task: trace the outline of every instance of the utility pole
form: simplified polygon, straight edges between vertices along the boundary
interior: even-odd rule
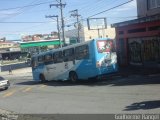
[[[61,21],[62,35],[62,40],[65,46],[65,41],[64,28],[64,23],[63,12],[63,8],[64,8],[66,4],[62,4],[62,0],[59,0],[59,2],[57,1],[59,4],[50,4],[50,9],[52,6],[56,6],[57,8],[60,7],[61,17]]]
[[[80,28],[79,17],[80,15],[78,13],[78,9],[74,9],[76,10],[70,11],[71,12],[71,16],[74,17],[76,17],[77,21],[77,32],[78,30],[77,37],[77,43],[80,43]]]
[[[57,19],[57,25],[58,37],[60,43],[60,47],[62,47],[60,35],[59,23],[59,19],[58,15],[51,15],[53,16],[50,15],[45,17],[47,18],[51,18],[56,17]]]

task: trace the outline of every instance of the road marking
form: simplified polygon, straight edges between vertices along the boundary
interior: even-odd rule
[[[4,98],[8,97],[12,95],[17,91],[13,90],[15,91],[11,91],[3,95],[3,99]]]
[[[21,92],[27,92],[31,91],[33,87],[29,87],[25,89]]]
[[[43,88],[47,86],[48,85],[41,85],[40,88]]]

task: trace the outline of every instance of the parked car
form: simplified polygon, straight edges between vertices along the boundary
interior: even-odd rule
[[[7,88],[11,85],[10,84],[9,80],[6,79],[1,76],[0,77],[0,89],[6,89],[4,90],[9,89]]]

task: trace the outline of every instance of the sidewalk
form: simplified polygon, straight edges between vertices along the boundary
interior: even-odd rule
[[[22,75],[26,73],[31,73],[32,71],[31,67],[25,67],[27,68],[16,69],[12,70],[12,73],[13,75],[16,74],[14,75],[18,74],[22,74]],[[9,71],[3,71],[5,72],[0,72],[0,75],[3,75],[1,76],[5,75],[9,75]]]

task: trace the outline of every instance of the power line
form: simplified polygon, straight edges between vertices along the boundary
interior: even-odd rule
[[[114,9],[121,6],[133,1],[133,0],[130,0],[130,1],[126,2],[111,8],[110,8],[104,11],[100,12],[89,17],[92,17],[105,12],[106,12],[113,9]],[[26,23],[26,24],[29,24],[30,23],[30,24],[34,24],[34,23],[49,23],[49,22],[42,22],[42,21],[27,22],[27,21],[25,21],[24,22],[22,21],[22,22],[0,22],[0,23],[16,23],[16,24],[22,24],[23,23],[25,24]],[[73,26],[75,24],[75,22],[74,23],[70,23]],[[83,19],[82,21],[86,21],[86,19]],[[33,5],[27,5],[27,6],[33,6]],[[45,2],[44,4],[49,2]],[[34,5],[38,5],[38,4],[34,4]],[[42,3],[39,3],[39,4],[42,4]],[[16,8],[15,9],[16,9]],[[110,17],[111,18],[111,17]],[[118,17],[117,18],[118,18]],[[50,22],[51,23],[51,22]]]
[[[91,18],[92,17],[103,13],[114,9],[129,3],[135,0],[131,0],[129,1],[128,1],[113,7],[108,9],[95,14],[88,17],[89,18]],[[70,26],[72,26],[76,23],[74,22],[75,23],[70,23],[69,27]],[[86,18],[84,19],[80,20],[82,21],[86,21],[88,19]]]
[[[115,1],[110,0],[108,3],[107,0],[100,0],[102,1],[94,2],[93,1],[92,5],[89,5],[84,8],[80,7],[79,11],[82,11],[86,13],[87,14],[94,14],[92,13],[98,12],[102,10],[102,8],[106,9],[108,5],[109,6],[110,6],[110,2],[114,3],[113,2]]]
[[[90,18],[103,13],[111,10],[119,7],[129,3],[135,0],[131,0],[129,1],[128,1],[124,3],[118,5],[108,9],[95,14],[88,17],[89,18]]]
[[[48,22],[0,22],[1,23],[50,23]]]
[[[40,3],[34,4],[34,3],[39,1],[40,0],[35,0],[35,1],[30,3],[30,4],[23,6],[20,8],[19,6],[19,11],[18,9],[17,13],[10,14],[9,13],[7,17],[1,20],[1,21],[5,21],[6,20],[14,17],[23,13],[27,10],[31,9],[32,6],[32,8],[38,5],[40,5],[44,3]],[[8,9],[10,9],[9,7]],[[46,1],[46,3],[47,3],[47,2]],[[28,7],[27,8],[27,6],[28,6]],[[17,7],[16,8],[17,10]],[[12,9],[12,8],[11,7],[11,9]]]
[[[47,4],[52,2],[54,1],[49,1],[47,2],[46,2],[35,4],[23,6],[17,7],[12,8],[0,9],[0,11],[10,10],[15,9],[20,9],[28,7],[39,6],[37,5]]]

